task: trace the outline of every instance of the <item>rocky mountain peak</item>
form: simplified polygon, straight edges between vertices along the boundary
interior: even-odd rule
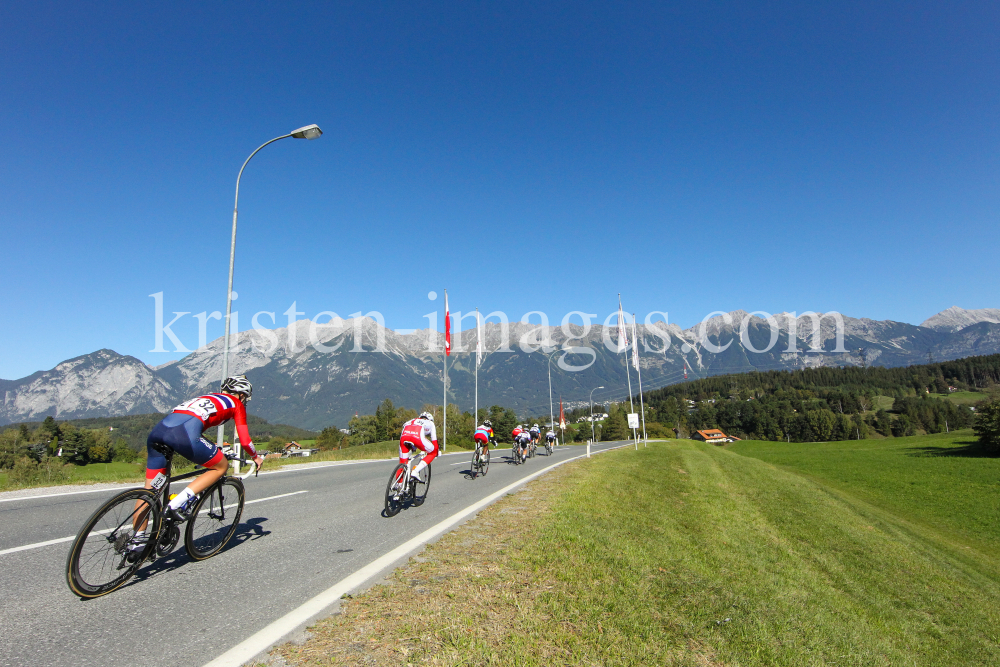
[[[940,312],[924,321],[921,326],[938,331],[949,332],[956,332],[967,327],[981,322],[1000,323],[1000,309],[987,308],[970,310],[961,308],[957,306],[953,306]]]

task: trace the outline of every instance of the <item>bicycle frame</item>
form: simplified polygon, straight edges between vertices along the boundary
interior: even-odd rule
[[[174,525],[174,521],[170,518],[166,511],[171,498],[170,493],[171,484],[207,473],[209,468],[201,468],[175,476],[171,476],[173,451],[169,450],[163,453],[167,463],[164,473],[166,481],[159,490],[151,489],[160,504],[158,511],[159,519],[159,527],[155,536],[151,535],[150,543],[155,552],[156,545],[164,528],[168,529]],[[144,531],[148,523],[149,517],[147,512],[146,516],[138,517],[133,521],[133,525],[138,530],[140,525]],[[216,483],[205,489],[204,493],[209,493],[213,491],[223,482],[233,475],[223,474]],[[242,464],[248,462],[244,457],[229,453],[225,453],[226,458],[231,461],[236,460]],[[240,479],[244,479],[256,471],[256,464],[250,460],[251,467],[245,475],[234,475]]]

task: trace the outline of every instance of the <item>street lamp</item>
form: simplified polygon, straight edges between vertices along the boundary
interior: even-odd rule
[[[243,171],[251,159],[264,147],[279,140],[291,137],[299,139],[303,138],[310,140],[315,139],[322,135],[322,131],[318,125],[312,124],[297,129],[285,135],[280,136],[266,142],[256,149],[244,162],[238,174],[234,207],[231,241],[231,248],[228,278],[227,303],[225,321],[224,346],[222,368],[222,382],[228,377],[228,362],[230,331],[231,305],[233,289],[233,279],[237,225],[239,186]],[[218,431],[218,443],[221,448],[224,435],[224,426],[220,425]],[[236,471],[240,465],[236,462]]]
[[[553,431],[555,430],[554,419],[551,376],[551,359],[553,354],[559,351],[558,348],[547,354],[547,364],[548,378],[550,401],[550,427]]]
[[[603,389],[603,386],[600,386],[593,389],[590,393],[590,412],[592,431],[592,442],[596,440],[596,435],[594,427],[593,416],[593,405],[592,398],[593,392],[599,389]]]

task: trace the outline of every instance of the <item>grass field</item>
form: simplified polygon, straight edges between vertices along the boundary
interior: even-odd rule
[[[880,396],[882,395],[874,397],[872,410],[875,411],[882,409],[887,411],[892,409],[895,399],[890,396]]]
[[[1000,567],[1000,524],[996,519],[1000,514],[1000,457],[980,449],[971,430],[950,433],[879,440],[846,441],[825,443],[779,443],[746,441],[729,445],[731,451],[759,459],[808,476],[833,490],[845,493],[892,512],[913,526],[932,530],[936,535],[958,546],[971,547],[990,556],[990,560]]]
[[[960,391],[947,394],[931,394],[931,396],[948,400],[961,405],[972,405],[989,397],[984,393],[978,392],[968,392]]]
[[[345,603],[341,614],[319,622],[305,645],[280,647],[281,654],[294,665],[544,665],[977,665],[1000,664],[1000,573],[993,559],[996,532],[977,537],[974,527],[988,525],[996,516],[992,502],[982,502],[998,460],[971,455],[963,433],[950,439],[933,437],[862,442],[854,450],[814,444],[740,443],[738,451],[685,441],[652,444],[638,452],[623,450],[568,464],[502,500],[433,545],[390,578],[389,583]],[[946,510],[952,501],[963,510]]]
[[[141,482],[143,478],[143,470],[138,463],[128,463],[113,462],[109,463],[88,464],[84,466],[66,465],[61,468],[62,474],[61,479],[53,479],[43,476],[33,483],[27,484],[13,484],[10,480],[10,471],[0,471],[0,491],[10,490],[16,488],[25,488],[72,484],[86,484],[104,482]]]

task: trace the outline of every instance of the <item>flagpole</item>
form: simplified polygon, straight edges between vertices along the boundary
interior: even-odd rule
[[[632,398],[630,378],[630,372],[628,368],[628,360],[626,356],[625,363],[628,382],[628,388],[630,403],[630,412],[634,412],[634,403]],[[624,334],[624,318],[621,304],[620,293],[619,294],[619,332]],[[636,450],[638,449],[637,444],[637,437],[636,430],[632,428],[633,432],[633,438]],[[622,344],[620,339],[619,346]]]
[[[638,340],[636,330],[636,319],[634,312],[632,325],[633,335],[633,346],[634,344],[633,359],[636,365],[639,385],[643,435],[644,435],[644,447],[648,447],[648,442],[645,425],[644,402],[641,381],[641,366],[638,362]]]
[[[447,289],[444,290],[445,298],[445,325],[446,339],[444,344],[443,365],[443,440],[442,453],[446,452],[447,426],[447,386],[448,382],[447,369],[448,345],[447,337],[448,329],[448,317],[449,313],[447,301]]]
[[[474,415],[474,428],[477,428],[479,423],[478,416],[478,370],[480,359],[481,337],[479,327],[479,315],[478,308],[476,308],[477,330],[477,344],[475,364],[475,392]]]

